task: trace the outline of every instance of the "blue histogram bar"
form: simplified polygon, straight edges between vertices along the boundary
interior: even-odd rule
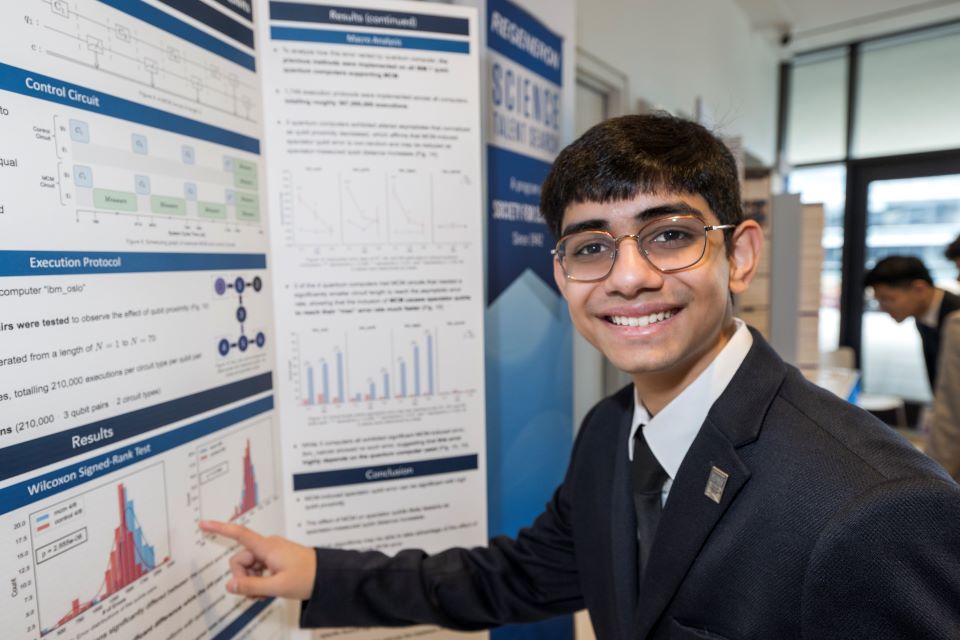
[[[413,360],[414,370],[413,374],[414,380],[414,395],[420,396],[421,392],[420,383],[420,358],[419,345],[415,342],[413,345]]]
[[[321,367],[322,365],[322,377],[323,399],[323,403],[330,403],[329,386],[329,378],[328,365],[326,361],[323,361]]]
[[[427,353],[428,387],[428,395],[434,395],[434,368],[433,345],[433,335],[428,333],[426,337]]]

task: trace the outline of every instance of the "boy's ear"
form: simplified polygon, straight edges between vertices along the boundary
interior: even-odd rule
[[[734,294],[742,294],[747,288],[756,274],[762,249],[763,239],[763,231],[756,221],[748,219],[740,223],[733,233],[733,249],[729,256],[729,291]]]

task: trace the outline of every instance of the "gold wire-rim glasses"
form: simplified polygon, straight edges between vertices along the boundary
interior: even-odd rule
[[[567,279],[579,282],[596,282],[605,279],[612,272],[619,250],[620,245],[623,240],[629,238],[633,238],[640,254],[650,266],[662,273],[673,273],[687,269],[699,263],[706,253],[708,235],[709,231],[734,229],[739,225],[733,224],[705,225],[700,217],[693,215],[677,215],[654,219],[644,224],[636,233],[616,236],[605,230],[584,230],[568,234],[560,238],[551,254],[558,260]],[[650,249],[644,246],[645,233],[651,226],[689,221],[697,221],[702,227],[703,233],[701,246],[696,258],[681,266],[663,268],[656,264],[650,256]],[[592,236],[609,239],[613,244],[607,270],[603,275],[589,278],[577,277],[570,274],[565,260],[566,254],[566,243],[573,237],[587,237]]]

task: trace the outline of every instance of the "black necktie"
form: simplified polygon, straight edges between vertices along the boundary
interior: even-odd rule
[[[633,491],[637,522],[638,560],[639,578],[642,579],[661,513],[661,495],[663,485],[668,476],[652,452],[643,434],[643,426],[635,432],[632,468]]]

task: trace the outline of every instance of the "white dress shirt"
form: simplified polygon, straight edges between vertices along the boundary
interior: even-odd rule
[[[930,305],[925,313],[917,319],[920,323],[932,328],[937,328],[938,324],[940,311],[944,296],[945,291],[939,288],[935,288],[934,295]]]
[[[698,433],[711,407],[724,391],[745,358],[753,343],[752,335],[744,322],[735,318],[736,330],[728,342],[707,368],[660,412],[652,417],[636,395],[633,423],[627,443],[629,459],[633,459],[633,439],[637,429],[644,425],[643,432],[652,452],[668,476],[662,489],[661,504],[665,503],[672,483],[686,454]]]

